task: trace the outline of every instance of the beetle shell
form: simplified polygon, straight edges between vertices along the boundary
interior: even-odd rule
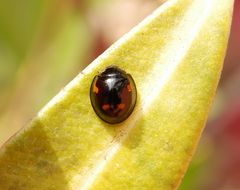
[[[97,115],[103,120],[108,123],[113,124],[119,123],[127,119],[132,112],[135,106],[137,98],[137,92],[135,83],[131,75],[126,73],[126,72],[115,66],[110,66],[105,69],[105,71],[94,77],[90,90],[90,97],[92,106]]]

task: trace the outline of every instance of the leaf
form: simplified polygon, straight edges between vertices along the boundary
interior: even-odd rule
[[[157,10],[139,25],[121,39],[90,65],[41,110],[35,119],[11,140],[2,147],[0,157],[0,189],[32,189],[84,190],[89,189],[147,189],[172,190],[177,188],[191,158],[206,120],[219,78],[226,48],[230,25],[233,1],[227,0],[170,0]],[[125,70],[132,75],[136,83],[138,91],[138,102],[132,115],[124,122],[114,126],[101,121],[93,111],[89,98],[89,90],[93,77],[107,66],[114,64]]]

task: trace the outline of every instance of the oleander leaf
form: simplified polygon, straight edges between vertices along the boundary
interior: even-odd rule
[[[62,190],[72,190],[143,189],[172,190],[177,189],[198,142],[206,120],[217,85],[221,71],[228,38],[231,19],[233,0],[169,0],[141,23],[117,42],[92,63],[39,112],[36,118],[3,146],[0,155],[0,190],[7,190],[11,189],[18,190],[26,189],[37,190],[53,189]],[[89,91],[92,80],[96,74],[109,65],[116,65],[132,75],[136,83],[138,91],[138,100],[134,112],[126,121],[117,125],[110,125],[100,120],[92,109],[89,97]]]

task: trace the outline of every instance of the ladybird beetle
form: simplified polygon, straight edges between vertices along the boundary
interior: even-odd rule
[[[115,66],[111,66],[106,68],[103,72],[95,76],[92,82],[90,90],[90,98],[92,106],[97,115],[103,120],[108,123],[113,124],[119,123],[127,119],[132,112],[135,106],[137,97],[137,92],[135,83],[131,75],[127,73],[121,69]]]

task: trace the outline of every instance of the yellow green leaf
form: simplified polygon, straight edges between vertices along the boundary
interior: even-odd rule
[[[13,189],[18,190],[26,189],[37,190],[53,189],[62,190],[73,190],[140,189],[173,190],[177,188],[191,158],[206,120],[220,75],[228,38],[232,12],[233,0],[170,0],[163,5],[93,62],[39,112],[35,119],[2,147],[0,155],[0,189],[5,190]],[[89,97],[90,84],[95,75],[109,65],[116,65],[132,75],[136,83],[138,94],[138,100],[134,112],[126,121],[117,125],[110,125],[99,119],[92,109]]]

